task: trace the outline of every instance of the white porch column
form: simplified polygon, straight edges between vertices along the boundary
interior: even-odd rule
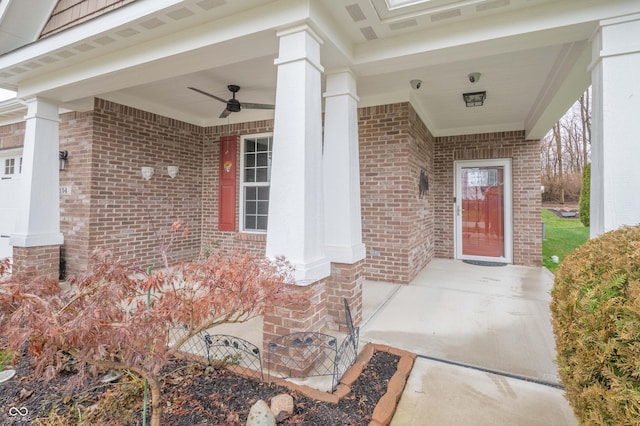
[[[330,275],[330,264],[325,254],[324,241],[324,217],[322,183],[322,170],[321,75],[323,68],[320,63],[320,50],[321,40],[306,24],[278,32],[280,40],[279,56],[274,63],[278,66],[269,212],[266,248],[266,255],[270,257],[284,256],[296,267],[296,280],[301,285],[308,285]]]
[[[10,244],[16,247],[34,247],[59,245],[63,243],[63,236],[60,231],[59,178],[59,120],[57,104],[35,98],[27,101],[27,110],[23,152],[22,169],[20,180],[21,197],[18,201],[18,215],[15,234],[11,237]]]
[[[357,104],[356,81],[350,70],[341,70],[326,75],[325,112],[324,149],[324,187],[326,252],[331,262],[351,264],[366,257],[365,247],[362,240],[359,161]]]
[[[616,229],[623,225],[635,225],[640,223],[640,191],[637,186],[640,181],[640,169],[638,162],[640,147],[638,136],[640,132],[640,79],[638,75],[640,64],[640,14],[636,14],[602,21],[592,40],[592,62],[591,66],[593,106],[592,115],[592,153],[590,230],[592,238],[607,231]]]

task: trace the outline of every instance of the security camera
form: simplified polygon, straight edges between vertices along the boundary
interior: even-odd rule
[[[413,90],[414,88],[415,90],[420,89],[422,82],[423,81],[419,80],[415,79],[410,81],[410,84]]]
[[[471,83],[475,83],[479,81],[481,74],[478,72],[475,72],[468,74],[468,78]]]

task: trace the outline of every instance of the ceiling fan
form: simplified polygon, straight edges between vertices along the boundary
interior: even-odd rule
[[[220,115],[219,118],[226,118],[231,112],[238,112],[242,109],[274,109],[275,105],[266,104],[242,102],[236,99],[236,93],[240,90],[240,86],[231,84],[227,86],[228,90],[232,93],[232,98],[227,100],[224,99],[194,87],[187,87],[190,89],[197,92],[226,104],[225,108]]]

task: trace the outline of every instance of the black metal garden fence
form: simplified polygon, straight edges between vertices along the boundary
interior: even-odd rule
[[[316,376],[332,376],[332,390],[334,390],[345,373],[355,362],[358,352],[359,328],[354,326],[348,302],[344,300],[345,317],[347,328],[347,335],[340,344],[335,336],[318,332],[298,332],[285,335],[269,342],[268,347],[267,367],[270,379],[274,377],[285,378],[304,378]],[[214,334],[204,331],[184,342],[181,348],[183,352],[190,353],[205,361],[208,365],[221,366],[234,366],[236,371],[254,376],[258,374],[260,378],[264,380],[260,349],[250,342],[239,337],[223,334]],[[180,333],[186,332],[186,328],[173,329],[172,337],[176,340],[180,337]]]
[[[339,345],[336,337],[318,332],[299,332],[288,334],[269,342],[268,346],[267,369],[270,377],[275,376],[282,378],[303,378],[317,376],[332,376],[332,390],[334,390],[347,369],[356,361],[358,350],[359,328],[354,327],[348,302],[344,299],[346,321],[348,333],[343,342]]]
[[[264,378],[260,350],[257,346],[250,342],[239,337],[223,334],[211,334],[207,331],[203,331],[186,342],[181,348],[182,351],[198,356],[200,359],[204,359],[208,365],[221,367],[234,366],[236,371],[248,375],[253,376],[257,373],[262,381]]]

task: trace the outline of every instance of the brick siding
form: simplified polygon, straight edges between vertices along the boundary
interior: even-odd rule
[[[162,243],[169,246],[170,261],[196,258],[200,251],[201,225],[202,136],[200,127],[121,105],[97,99],[93,113],[64,115],[60,128],[61,148],[69,151],[68,169],[61,173],[61,185],[68,185],[72,189],[68,195],[61,195],[61,205],[64,210],[61,228],[66,237],[65,250],[68,272],[75,273],[86,269],[86,256],[97,247],[110,249],[123,261],[139,267],[158,267],[162,265],[160,250]],[[175,219],[181,219],[189,229],[188,237],[171,238],[167,231]],[[150,181],[145,181],[141,176],[141,166],[153,166],[156,172]],[[167,165],[179,165],[179,174],[174,180],[167,175]],[[74,247],[79,240],[84,240],[82,247]]]
[[[275,307],[264,314],[263,331],[264,350],[266,354],[268,342],[287,334],[294,332],[305,332],[310,331],[315,332],[319,331],[324,324],[324,320],[327,314],[326,291],[326,280],[321,280],[306,287],[300,287],[296,286],[292,288],[293,292],[305,295],[302,301],[295,304]]]
[[[332,330],[336,330],[346,332],[348,331],[344,300],[346,300],[349,305],[353,324],[357,326],[362,323],[362,290],[364,277],[362,274],[364,259],[353,264],[331,263],[331,275],[327,279],[326,290],[327,316],[327,327]]]
[[[432,237],[434,224],[433,213],[433,197],[430,192],[421,197],[419,191],[420,173],[423,169],[432,181],[433,171],[434,139],[408,102],[359,109],[360,158],[363,241],[366,245],[368,253],[364,268],[364,276],[370,280],[407,283],[431,260],[434,252]]]
[[[454,186],[454,161],[461,160],[493,159],[508,158],[512,159],[513,227],[513,263],[528,266],[541,266],[541,247],[542,243],[540,210],[541,208],[539,158],[539,140],[526,140],[522,131],[441,137],[435,139],[435,177],[434,181],[435,215],[438,219],[435,223],[434,237],[435,241],[435,256],[441,258],[454,258],[454,219],[453,208]]]
[[[65,275],[68,276],[85,271],[91,251],[90,244],[90,230],[91,186],[93,123],[93,112],[82,113],[71,112],[60,115],[60,149],[69,151],[66,170],[60,172],[60,229],[64,237],[64,242],[61,255],[65,262]]]
[[[193,259],[203,250],[217,249],[226,252],[241,248],[257,255],[264,255],[266,235],[218,231],[217,226],[219,140],[221,136],[237,135],[239,140],[241,135],[269,132],[273,129],[273,120],[203,128],[103,100],[97,100],[94,111],[86,113],[69,113],[61,115],[60,134],[60,148],[70,152],[66,170],[60,173],[60,185],[66,193],[61,194],[61,230],[65,237],[63,252],[69,275],[86,271],[90,252],[97,247],[111,249],[126,261],[135,261],[138,266],[161,267],[159,252],[161,240],[167,237],[165,231],[176,218],[183,220],[189,229],[189,236],[174,239],[170,252],[174,261]],[[142,179],[140,170],[141,166],[153,166],[156,172],[150,181]],[[174,179],[168,178],[166,165],[179,165],[179,175]]]
[[[58,280],[59,272],[60,250],[58,245],[53,245],[49,246],[27,247],[13,247],[13,262],[12,273],[19,275],[39,276]]]
[[[24,142],[25,127],[25,122],[20,122],[12,124],[0,126],[0,149],[4,149],[17,148],[22,147]]]

